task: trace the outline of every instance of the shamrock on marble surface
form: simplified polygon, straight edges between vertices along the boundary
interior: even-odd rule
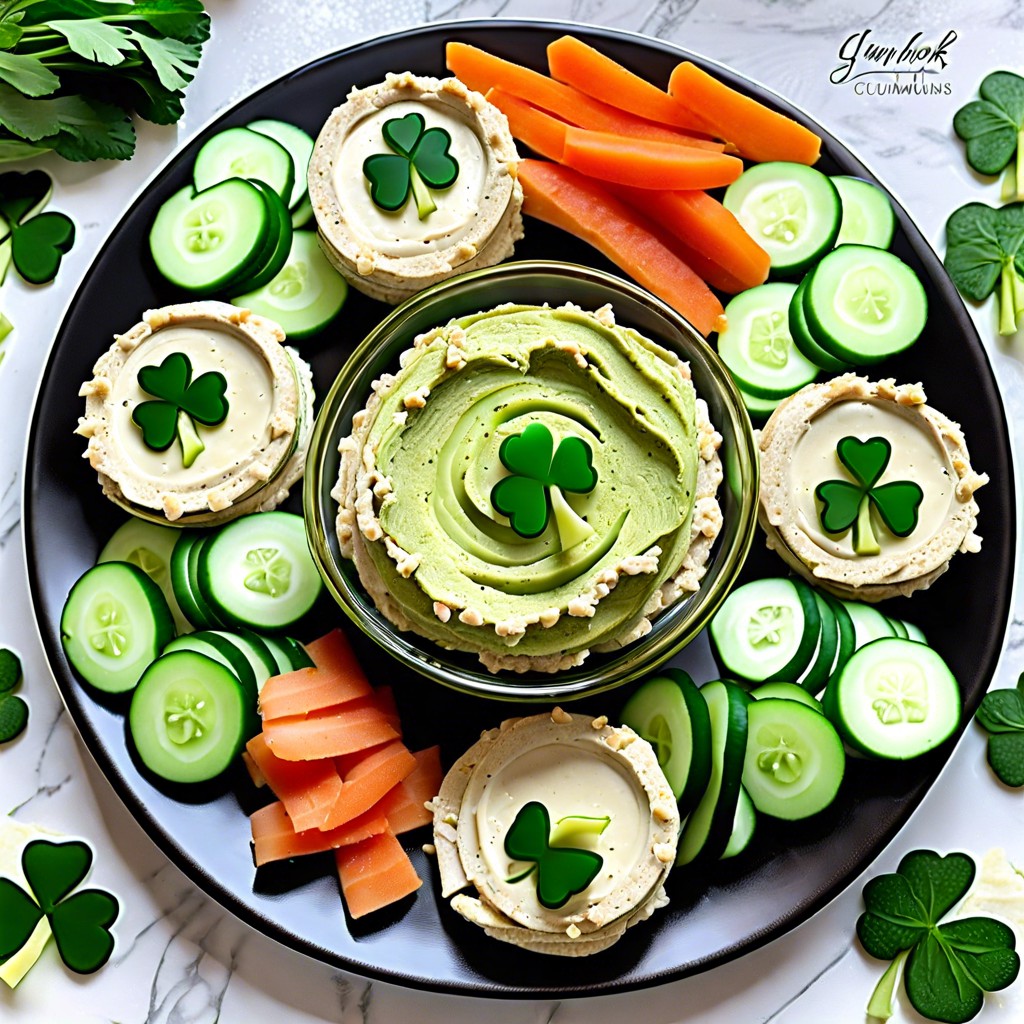
[[[180,440],[184,468],[190,467],[205,448],[193,421],[209,426],[218,425],[226,419],[229,407],[225,397],[226,380],[223,374],[210,370],[193,379],[191,362],[184,353],[174,352],[167,356],[159,366],[145,366],[138,371],[138,385],[156,400],[139,403],[132,412],[132,419],[142,431],[144,443],[154,451],[165,451],[176,438]]]
[[[822,504],[820,518],[823,528],[830,533],[843,533],[852,526],[854,530],[853,544],[856,554],[879,554],[880,548],[872,530],[870,510],[873,505],[886,527],[897,537],[906,537],[917,527],[918,508],[923,498],[922,487],[911,481],[896,481],[877,486],[890,460],[892,451],[891,443],[883,437],[873,437],[866,441],[847,435],[838,442],[836,450],[839,460],[855,481],[835,480],[824,481],[815,488],[815,496]]]
[[[100,889],[75,890],[87,876],[93,860],[92,850],[86,843],[76,840],[58,843],[42,840],[34,840],[25,846],[22,856],[22,868],[31,892],[27,892],[9,878],[0,877],[0,965],[12,957],[26,944],[40,921],[47,917],[61,958],[71,970],[81,974],[93,973],[105,964],[112,953],[114,941],[109,929],[119,914],[119,902],[113,895]]]
[[[25,173],[11,171],[0,175],[0,213],[6,225],[0,231],[0,281],[10,260],[26,281],[35,284],[47,283],[55,277],[64,254],[71,250],[75,237],[74,223],[64,214],[55,212],[39,213],[52,193],[52,180],[44,171],[35,170]]]
[[[402,209],[412,192],[416,202],[419,219],[424,219],[437,208],[430,191],[447,189],[456,181],[459,171],[458,162],[450,154],[451,136],[445,129],[438,127],[426,128],[423,116],[415,111],[400,118],[393,118],[385,122],[382,128],[383,139],[393,153],[371,155],[363,162],[363,173],[369,183],[371,200],[381,209],[392,212]]]
[[[26,727],[29,714],[28,704],[13,692],[20,684],[22,677],[22,669],[20,660],[14,652],[6,648],[0,648],[0,744],[8,742],[17,737]]]
[[[531,867],[507,881],[514,883],[523,880],[536,873],[537,894],[540,904],[549,909],[558,909],[572,897],[584,891],[593,881],[602,867],[603,858],[591,850],[554,846],[549,814],[546,807],[537,801],[531,801],[521,808],[506,835],[504,845],[505,853],[514,860],[533,862]],[[601,823],[600,832],[608,823],[604,817],[584,820]]]
[[[552,433],[543,423],[530,423],[522,433],[506,437],[499,449],[499,459],[511,475],[503,478],[491,489],[491,502],[496,510],[507,517],[513,530],[523,538],[538,537],[547,526],[553,505],[565,549],[592,533],[586,523],[576,517],[560,492],[589,493],[597,485],[597,473],[593,466],[591,448],[580,438],[573,436],[563,438],[555,451]],[[577,518],[576,531],[570,531],[569,517]]]
[[[1012,787],[1024,787],[1024,673],[1021,673],[1015,689],[1005,688],[994,690],[986,694],[976,713],[976,720],[989,734],[987,759],[996,776],[1005,784]]]
[[[1012,928],[990,917],[976,916],[939,923],[966,894],[975,877],[975,862],[963,852],[942,856],[930,850],[916,850],[904,856],[895,873],[876,876],[866,884],[863,894],[866,911],[857,921],[857,934],[863,948],[874,958],[893,961],[878,984],[867,1007],[868,1015],[885,1020],[894,1014],[893,996],[901,965],[905,991],[914,1009],[926,1018],[951,1024],[963,1024],[982,1010],[984,993],[1004,989],[1016,979],[1020,964]]]

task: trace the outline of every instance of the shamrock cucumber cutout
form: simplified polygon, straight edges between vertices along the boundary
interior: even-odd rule
[[[41,284],[51,281],[56,275],[63,257],[72,247],[75,237],[74,224],[65,214],[53,212],[39,213],[52,193],[52,181],[44,171],[35,170],[25,173],[12,171],[0,175],[0,215],[6,223],[6,233],[0,236],[0,245],[10,244],[9,256],[21,276],[30,283]]]
[[[536,874],[537,896],[541,905],[549,909],[557,909],[565,905],[571,897],[585,891],[597,876],[603,864],[603,858],[592,850],[554,846],[548,810],[544,805],[532,800],[520,809],[506,835],[504,845],[505,853],[514,860],[534,862],[529,869],[507,880],[513,884]],[[608,822],[608,818],[589,818],[581,820],[601,823],[598,834],[603,831]]]
[[[1003,688],[991,691],[985,695],[976,713],[976,721],[989,733],[987,759],[994,773],[1005,785],[1013,787],[1024,787],[1024,673],[1021,673],[1015,689]]]
[[[0,964],[10,959],[25,945],[41,920],[47,918],[62,960],[72,971],[82,974],[93,973],[107,962],[115,944],[110,929],[119,914],[119,902],[112,894],[99,889],[75,890],[85,879],[94,860],[90,845],[78,840],[57,843],[46,840],[34,840],[25,846],[22,856],[22,869],[29,886],[29,893],[9,878],[0,877]]]
[[[191,362],[184,353],[174,352],[167,356],[159,366],[145,366],[138,371],[138,383],[141,390],[154,396],[156,400],[138,403],[132,413],[132,419],[142,431],[144,443],[153,451],[165,451],[176,438],[180,440],[184,468],[189,468],[205,448],[193,421],[209,426],[216,426],[226,419],[229,409],[225,396],[226,380],[223,374],[210,370],[193,379]]]
[[[598,475],[593,466],[590,446],[578,436],[563,437],[555,451],[551,431],[543,423],[532,423],[520,434],[508,436],[499,447],[499,459],[510,474],[497,482],[491,490],[491,503],[498,512],[507,517],[513,530],[525,539],[539,536],[546,528],[553,510],[563,551],[581,542],[593,533],[593,529],[574,512],[561,492],[588,493],[596,487]]]
[[[917,528],[919,505],[923,499],[923,491],[917,483],[910,481],[895,481],[879,486],[878,482],[890,461],[892,450],[890,442],[883,437],[873,437],[864,442],[853,436],[845,436],[837,443],[836,452],[840,462],[856,481],[830,480],[820,483],[815,490],[815,496],[821,502],[820,521],[826,533],[841,534],[853,527],[853,545],[856,555],[878,555],[881,550],[873,531],[870,512],[872,506],[876,509],[883,523],[894,536],[907,537]]]
[[[424,117],[416,111],[399,118],[393,118],[385,122],[382,128],[382,137],[392,153],[371,155],[363,162],[363,173],[369,183],[371,200],[380,208],[389,212],[397,211],[405,205],[411,192],[415,199],[419,218],[423,220],[437,208],[430,190],[443,190],[452,186],[459,175],[459,164],[449,152],[451,137],[447,130],[439,127],[426,128]]]
[[[21,734],[26,727],[29,714],[28,706],[23,699],[13,693],[22,680],[22,669],[20,660],[14,652],[6,648],[0,648],[0,744],[11,741]]]

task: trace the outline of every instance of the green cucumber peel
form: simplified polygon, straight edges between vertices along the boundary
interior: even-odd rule
[[[1024,787],[1024,673],[1022,673],[1015,689],[998,689],[986,694],[976,713],[976,721],[989,733],[987,758],[993,771],[1004,784],[1013,787]]]
[[[983,1006],[985,993],[1004,989],[1016,979],[1020,966],[1012,928],[993,918],[981,916],[941,921],[969,890],[977,873],[973,859],[964,853],[939,854],[929,850],[915,850],[905,856],[894,873],[877,876],[869,881],[862,892],[866,909],[855,926],[860,943],[868,954],[884,961],[905,958],[904,989],[911,1004],[922,1017],[951,1024],[963,1024],[976,1016]],[[867,1012],[885,1019],[890,1015],[898,968],[891,964],[871,997]]]

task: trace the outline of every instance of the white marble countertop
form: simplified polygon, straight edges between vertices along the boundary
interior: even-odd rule
[[[732,66],[801,105],[851,147],[891,187],[941,253],[943,222],[953,208],[973,198],[998,204],[998,189],[971,174],[950,126],[953,111],[973,96],[982,75],[997,67],[1019,68],[1024,46],[1024,14],[1017,0],[650,0],[637,5],[621,0],[316,0],[207,0],[215,30],[187,99],[185,120],[176,128],[142,127],[138,153],[130,164],[69,165],[50,158],[39,163],[57,179],[52,206],[73,216],[80,234],[54,285],[32,290],[11,277],[0,292],[0,307],[16,325],[0,373],[4,444],[0,448],[0,578],[6,581],[0,613],[0,641],[21,653],[32,716],[24,736],[0,750],[0,813],[91,839],[98,851],[94,881],[124,897],[113,962],[85,980],[64,970],[51,943],[41,961],[16,992],[0,985],[0,1019],[37,1024],[107,1021],[184,1024],[261,1020],[358,1022],[460,1022],[594,1024],[640,1015],[649,1024],[862,1022],[869,993],[884,967],[851,942],[864,878],[804,925],[746,957],[702,975],[638,993],[562,1002],[492,1001],[414,992],[353,977],[292,952],[239,923],[194,887],[147,838],[95,766],[63,709],[42,654],[30,610],[20,527],[21,459],[34,389],[60,314],[131,195],[206,119],[262,83],[325,52],[370,36],[433,20],[473,17],[558,17],[657,35]],[[1024,863],[1024,795],[998,785],[984,763],[984,735],[972,725],[922,806],[868,873],[893,870],[904,852],[919,847],[982,853],[996,845]],[[950,83],[950,95],[868,96],[828,81],[845,39],[870,27],[874,41],[903,45],[915,33],[931,44],[955,30],[940,81]],[[1024,429],[1024,334],[1009,340],[996,337],[994,306],[973,311],[1001,386],[1010,422]],[[1024,665],[1024,595],[1019,585],[1007,644],[994,685],[1011,686]],[[983,1019],[993,1024],[1024,1021],[1024,980],[987,1000]],[[919,1020],[903,1006],[896,1020]]]

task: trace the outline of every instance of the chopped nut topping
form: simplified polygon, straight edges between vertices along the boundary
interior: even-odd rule
[[[556,706],[552,711],[550,716],[553,723],[557,724],[566,725],[572,723],[572,716],[561,708]]]

